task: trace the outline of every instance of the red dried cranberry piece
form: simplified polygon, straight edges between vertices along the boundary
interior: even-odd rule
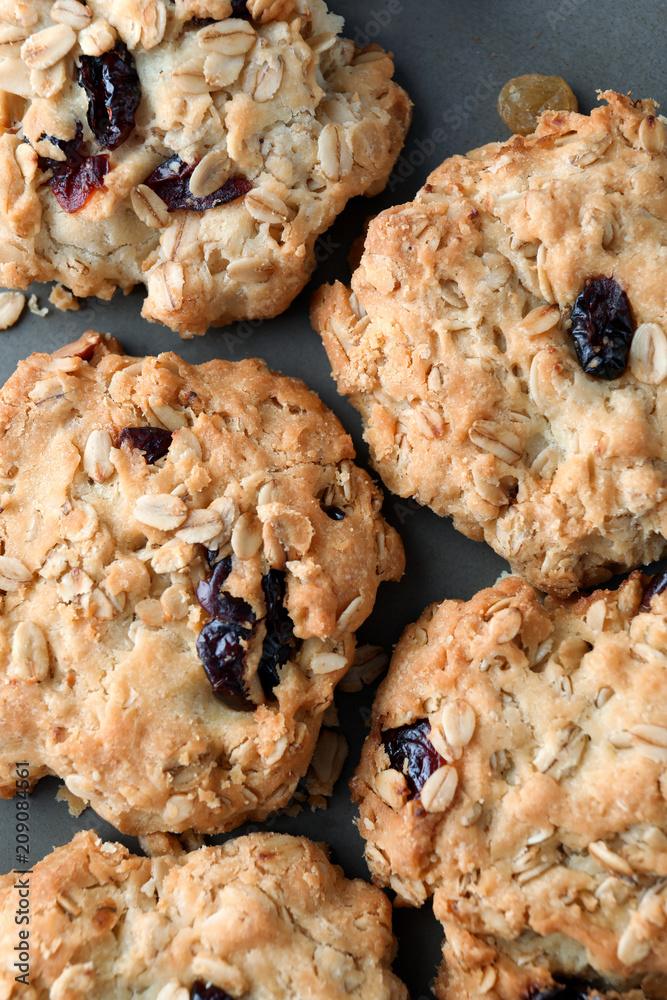
[[[653,597],[664,592],[667,587],[667,567],[653,576],[644,590],[640,606],[640,610],[649,611],[651,607],[651,601]]]
[[[242,177],[232,177],[220,188],[208,196],[197,198],[190,193],[189,181],[198,161],[186,164],[178,155],[174,155],[157,167],[144,182],[145,185],[155,191],[164,202],[169,212],[181,209],[201,211],[227,203],[245,194],[252,189],[252,183]]]
[[[224,592],[221,588],[231,571],[232,559],[228,557],[216,565],[211,576],[207,579],[199,582],[197,589],[197,599],[212,618],[220,620],[228,625],[240,625],[250,631],[256,621],[256,617],[250,605],[244,600]]]
[[[418,797],[427,780],[444,762],[433,746],[428,738],[431,728],[428,718],[413,723],[387,730],[382,734],[382,741],[391,763],[392,768],[404,774],[413,797]]]
[[[247,0],[232,0],[232,16],[248,20],[252,20],[246,5]]]
[[[152,427],[128,427],[122,429],[118,437],[119,449],[126,440],[132,449],[142,451],[147,464],[153,464],[167,454],[172,441],[172,432],[163,429]]]
[[[66,141],[44,136],[66,154],[66,160],[62,161],[39,156],[39,168],[45,171],[51,169],[52,175],[48,182],[62,208],[69,213],[74,213],[85,205],[95,190],[104,187],[104,179],[109,169],[109,157],[105,154],[87,157],[82,154],[82,126],[78,122],[75,136],[72,140]]]
[[[194,982],[190,991],[190,1000],[234,1000],[226,991],[210,982],[199,979]]]
[[[127,139],[134,127],[136,111],[141,98],[141,89],[133,58],[124,43],[117,41],[113,49],[98,56],[81,55],[78,81],[89,97],[87,117],[90,128],[100,145],[108,149],[114,150]]]
[[[346,515],[344,511],[338,507],[334,505],[324,506],[323,505],[322,509],[327,515],[327,516],[333,520],[338,521],[345,519]]]
[[[613,279],[601,276],[587,280],[582,291],[576,300],[571,315],[571,331],[578,360],[584,372],[597,378],[611,380],[618,378],[625,372],[631,343],[635,328],[628,297],[621,287]]]
[[[247,640],[251,632],[242,626],[228,623],[214,618],[202,628],[196,643],[197,652],[216,697],[235,710],[244,711],[252,711],[256,707],[249,698],[245,682],[245,657]]]

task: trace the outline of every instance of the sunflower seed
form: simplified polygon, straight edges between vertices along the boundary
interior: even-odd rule
[[[229,178],[231,171],[231,162],[225,150],[212,150],[205,155],[196,166],[190,180],[190,190],[192,195],[197,198],[204,198],[221,188]]]
[[[651,153],[658,153],[663,152],[665,145],[665,132],[663,123],[656,117],[651,115],[643,119],[639,127],[638,134],[639,141],[646,152]]]
[[[233,528],[231,538],[231,543],[234,554],[238,559],[245,560],[253,558],[259,550],[262,544],[262,526],[253,512],[246,512],[240,516]]]
[[[144,184],[140,184],[132,189],[130,197],[133,210],[139,219],[147,226],[151,228],[163,228],[169,225],[170,217],[167,206],[158,194]]]
[[[85,3],[81,3],[76,0],[55,0],[51,9],[50,16],[53,21],[70,25],[76,31],[82,30],[91,24],[93,15],[91,10]]]
[[[476,719],[475,712],[466,701],[460,699],[453,702],[448,702],[442,707],[441,726],[447,743],[452,747],[464,747],[470,743],[475,729]]]
[[[328,123],[320,134],[318,141],[318,156],[324,175],[329,179],[336,182],[340,181],[353,169],[353,157],[346,138],[345,129],[339,125]]]
[[[264,223],[275,223],[288,222],[294,214],[277,195],[265,188],[255,188],[247,193],[244,202],[246,209],[255,220]]]
[[[148,494],[139,498],[134,509],[134,517],[143,524],[161,530],[173,530],[181,526],[188,516],[188,509],[183,501],[169,494]]]
[[[40,628],[31,621],[24,621],[17,624],[12,643],[11,660],[7,675],[12,678],[25,680],[31,683],[36,683],[45,680],[49,674],[49,654],[46,640]]]
[[[362,597],[358,596],[350,602],[338,618],[336,625],[336,630],[337,634],[354,630],[352,624],[357,618],[358,613],[363,603]]]
[[[256,31],[249,22],[235,18],[217,22],[201,29],[197,34],[197,41],[200,47],[206,52],[211,52],[234,57],[243,55],[251,49],[257,39]]]
[[[610,731],[607,737],[610,744],[616,749],[630,749],[633,745],[633,740],[631,736],[627,731],[620,730]]]
[[[54,65],[67,54],[77,41],[76,34],[69,24],[56,24],[32,35],[25,41],[20,50],[22,59],[29,68],[44,70]]]
[[[484,970],[479,987],[479,993],[483,995],[489,992],[495,985],[497,978],[497,971],[493,966],[489,966]]]
[[[588,844],[588,852],[601,866],[614,875],[622,877],[633,878],[635,874],[633,869],[627,860],[610,849],[604,841],[600,840]]]
[[[644,960],[650,953],[651,948],[648,942],[640,940],[637,936],[632,923],[629,923],[624,930],[619,939],[617,947],[617,957],[624,965],[634,965]]]
[[[0,295],[0,330],[4,330],[14,325],[18,320],[25,304],[25,296],[19,292],[2,292]]]
[[[615,693],[613,689],[609,687],[602,687],[598,692],[595,699],[595,704],[597,708],[602,708],[610,699]]]
[[[538,281],[541,295],[546,301],[550,303],[554,302],[554,296],[551,284],[548,275],[546,267],[547,250],[543,242],[538,249],[536,262]]]
[[[430,775],[421,791],[421,801],[424,808],[429,812],[444,812],[452,803],[458,784],[458,772],[453,766],[443,765]]]
[[[103,429],[95,429],[89,435],[85,446],[83,458],[83,467],[88,476],[98,483],[103,483],[113,474],[115,470],[110,458],[112,443],[109,433]]]
[[[469,439],[477,446],[509,464],[515,464],[523,457],[523,449],[520,438],[513,432],[494,421],[486,420],[476,420],[469,431]]]
[[[629,363],[632,374],[640,381],[647,384],[660,384],[667,375],[667,339],[661,327],[656,323],[643,323],[638,326],[632,339],[629,356]]]

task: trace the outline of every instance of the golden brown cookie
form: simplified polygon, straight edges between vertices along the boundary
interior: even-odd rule
[[[353,445],[336,418],[302,382],[275,374],[257,360],[189,365],[172,353],[143,359],[112,354],[102,336],[93,334],[57,355],[35,354],[21,364],[0,394],[1,539],[0,590],[4,592],[0,640],[0,795],[14,794],[13,761],[29,761],[32,783],[49,772],[64,778],[67,788],[124,832],[229,830],[248,818],[260,819],[287,802],[311,758],[323,714],[354,655],[354,631],[372,611],[378,583],[401,575],[404,556],[398,536],[380,517],[381,496],[368,475],[353,464]]]
[[[665,129],[652,104],[606,93],[607,104],[587,116],[565,112],[544,113],[535,135],[492,144],[445,161],[410,204],[386,210],[372,222],[350,290],[339,284],[322,290],[315,299],[312,320],[323,337],[339,388],[361,412],[374,463],[389,489],[453,517],[455,527],[474,539],[484,539],[534,585],[564,597],[579,586],[607,580],[611,569],[630,568],[657,559],[666,551],[667,525],[667,292],[664,247],[667,242]]]
[[[661,1000],[667,993],[667,598],[665,573],[651,591],[638,571],[619,588],[564,602],[549,597],[543,607],[533,589],[518,577],[508,577],[467,602],[447,601],[431,607],[404,632],[374,705],[372,728],[351,787],[360,805],[359,829],[366,840],[366,857],[376,883],[393,887],[402,902],[419,906],[430,895],[447,937],[438,995],[447,1000],[485,996],[499,1000],[575,1000],[575,993],[560,994],[557,985],[574,976],[606,991],[642,988],[647,996]]]
[[[130,854],[121,844],[104,843],[91,831],[85,831],[38,863],[28,877],[30,905],[28,976],[17,984],[14,963],[20,964],[23,927],[13,923],[17,902],[16,873],[0,877],[0,989],[5,1000],[26,997],[78,1000],[140,997],[150,1000],[236,1000],[265,997],[323,1000],[408,1000],[404,985],[390,970],[395,948],[391,927],[391,907],[384,894],[360,880],[346,880],[341,869],[331,864],[324,850],[307,839],[278,834],[254,834],[187,854],[166,854],[149,859]]]
[[[142,281],[148,289],[142,314],[188,336],[236,319],[273,317],[285,309],[306,283],[315,265],[314,244],[353,196],[381,190],[400,151],[412,112],[407,94],[392,82],[393,59],[374,44],[362,50],[340,35],[344,19],[329,12],[323,0],[175,0],[89,0],[31,0],[22,4],[1,0],[0,19],[0,284],[23,289],[32,281],[57,281],[77,295],[110,298],[117,287],[126,291]]]

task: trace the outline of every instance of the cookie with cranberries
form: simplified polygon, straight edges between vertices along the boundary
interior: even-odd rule
[[[370,224],[361,261],[347,289],[341,283],[317,293],[312,318],[324,341],[340,390],[362,414],[373,461],[389,489],[453,518],[454,526],[474,540],[485,540],[536,587],[560,596],[607,580],[612,572],[652,562],[667,552],[667,300],[665,294],[667,225],[665,127],[653,103],[607,92],[606,103],[587,116],[568,111],[544,113],[534,135],[491,144],[444,161],[411,203],[384,211]]]
[[[315,239],[329,228],[351,197],[381,191],[400,152],[411,119],[411,101],[393,79],[393,58],[374,44],[361,49],[342,35],[343,18],[329,12],[324,0],[131,0],[120,4],[104,0],[30,0],[18,5],[0,2],[0,286],[24,289],[31,281],[56,281],[76,295],[109,299],[118,287],[125,292],[142,282],[147,289],[142,315],[189,336],[232,321],[273,317],[285,309],[305,285],[315,267]]]
[[[592,1000],[663,998],[667,990],[667,705],[664,695],[667,673],[667,572],[648,577],[636,570],[619,589],[544,601],[522,578],[508,577],[465,602],[449,600],[432,606],[403,633],[373,707],[372,727],[351,786],[360,807],[359,831],[366,840],[366,858],[376,884],[392,887],[403,905],[421,906],[429,896],[444,931],[443,962],[435,991],[440,1000],[476,1000],[483,995],[505,1000]]]
[[[21,364],[0,393],[1,538],[0,573],[3,613],[0,635],[0,796],[15,794],[15,760],[30,760],[29,785],[47,773],[61,776],[70,792],[124,832],[223,831],[285,805],[310,762],[324,713],[353,658],[355,630],[371,612],[380,580],[399,578],[404,564],[401,541],[380,515],[381,495],[366,472],[355,466],[352,443],[336,418],[302,382],[276,374],[256,360],[189,365],[173,354],[144,358],[125,357],[100,335],[90,334],[54,355],[35,354]]]
[[[120,997],[142,996],[162,1000],[244,1000],[261,997],[322,1000],[347,997],[357,1000],[408,1000],[406,988],[390,968],[397,945],[392,932],[391,905],[383,893],[359,879],[352,880],[329,861],[327,847],[304,838],[274,833],[256,833],[186,854],[175,837],[157,836],[142,842],[150,857],[134,855],[120,843],[104,842],[92,831],[83,831],[36,864],[27,879],[32,903],[29,940],[20,938],[15,920],[17,874],[0,875],[0,978],[7,997],[22,997],[25,988],[13,982],[23,945],[29,951],[30,983],[34,996],[116,1000]]]

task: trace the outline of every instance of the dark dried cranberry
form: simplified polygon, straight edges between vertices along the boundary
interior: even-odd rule
[[[117,440],[119,449],[126,440],[132,449],[143,452],[147,464],[153,464],[167,454],[172,441],[172,435],[170,431],[158,428],[145,426],[146,427],[128,427],[121,430]]]
[[[232,0],[232,17],[242,18],[248,20],[252,20],[246,5],[247,0]]]
[[[198,27],[202,27],[207,26],[213,23],[216,23],[215,18],[193,17],[189,22],[190,25]]]
[[[189,180],[197,164],[197,160],[187,165],[178,155],[174,155],[156,168],[143,183],[155,191],[164,202],[169,212],[181,209],[201,211],[227,203],[245,194],[252,189],[252,183],[241,177],[232,177],[220,188],[208,196],[197,198],[190,193]]]
[[[199,979],[194,982],[190,991],[190,1000],[234,1000],[226,991],[210,982]]]
[[[651,606],[651,601],[653,597],[664,592],[667,587],[667,567],[663,570],[655,574],[649,582],[644,590],[640,607],[641,610],[649,611]]]
[[[323,511],[327,514],[327,516],[333,520],[338,521],[345,519],[346,515],[344,511],[336,506],[332,505],[322,507]]]
[[[571,315],[572,324],[571,331],[578,360],[585,373],[601,379],[612,381],[625,373],[631,343],[635,328],[628,298],[625,292],[612,278],[599,277],[586,280],[584,288],[576,300]]]
[[[78,81],[89,97],[87,117],[90,128],[100,145],[108,149],[114,150],[127,139],[135,125],[135,114],[141,98],[141,89],[133,58],[124,43],[118,41],[113,49],[98,56],[81,55]]]
[[[242,626],[230,624],[214,618],[202,628],[196,643],[197,652],[215,695],[231,708],[241,711],[252,711],[256,707],[249,698],[245,682],[245,655],[250,631]]]
[[[232,558],[228,557],[216,565],[211,576],[207,579],[199,582],[197,589],[197,599],[212,618],[217,619],[228,625],[242,626],[250,632],[256,620],[256,616],[248,603],[241,598],[232,596],[221,589],[231,570]]]
[[[65,211],[73,213],[83,207],[95,191],[104,187],[104,179],[109,169],[109,158],[105,154],[88,157],[81,152],[82,142],[82,126],[78,122],[75,137],[68,141],[56,139],[50,136],[44,136],[65,153],[66,160],[62,161],[39,156],[39,168],[45,171],[51,169],[52,175],[48,182],[58,202]]]
[[[284,606],[285,594],[285,574],[272,568],[262,579],[262,587],[267,608],[265,621],[266,631],[258,673],[264,691],[267,697],[271,696],[280,679],[278,668],[286,663],[291,653],[299,645],[293,634],[293,624]]]
[[[404,774],[413,797],[418,796],[427,780],[444,762],[433,746],[428,738],[431,728],[428,718],[418,722],[383,731],[382,741],[391,763],[392,768]]]

